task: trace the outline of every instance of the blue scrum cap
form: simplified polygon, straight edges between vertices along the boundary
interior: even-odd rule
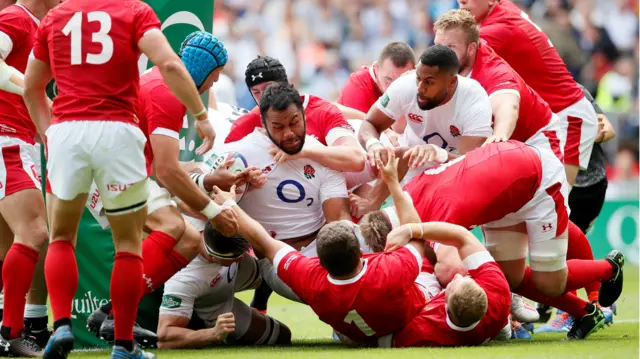
[[[228,59],[228,55],[225,47],[222,41],[208,32],[197,31],[188,35],[182,44],[180,49],[179,54],[186,68],[192,77],[197,87],[200,88],[208,76],[216,69],[226,64]]]

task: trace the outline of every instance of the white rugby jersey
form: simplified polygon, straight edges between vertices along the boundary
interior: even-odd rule
[[[261,277],[257,259],[247,255],[239,262],[233,264],[229,267],[224,267],[219,264],[206,261],[202,256],[198,255],[189,265],[177,273],[165,284],[162,302],[160,309],[160,315],[174,315],[191,319],[193,312],[204,321],[207,327],[214,327],[218,315],[232,311],[234,294],[241,291],[255,288],[261,283]]]
[[[243,155],[248,165],[260,168],[267,177],[267,182],[262,189],[249,189],[244,195],[239,205],[248,215],[257,221],[276,239],[281,240],[309,235],[320,229],[326,221],[322,205],[326,199],[348,197],[345,178],[342,173],[324,167],[316,162],[306,159],[291,160],[279,165],[275,162],[267,150],[274,145],[262,128],[256,128],[253,132],[241,140],[223,146],[207,157],[201,167],[203,173],[208,173],[217,157],[229,152],[237,152]],[[304,146],[323,146],[319,141],[307,135]]]
[[[425,144],[432,144],[445,149],[449,152],[458,153],[460,136],[471,136],[488,137],[493,133],[492,126],[492,110],[489,98],[485,91],[477,81],[458,75],[458,85],[452,98],[445,104],[427,111],[422,110],[418,107],[416,75],[408,74],[394,81],[376,103],[377,108],[394,120],[405,117],[407,124],[407,128],[404,134],[404,139],[409,147]]]

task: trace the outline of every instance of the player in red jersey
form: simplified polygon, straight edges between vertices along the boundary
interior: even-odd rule
[[[23,74],[33,47],[34,37],[40,22],[49,10],[57,5],[59,0],[36,1],[32,0],[22,0],[0,11],[0,210],[1,223],[0,236],[3,247],[8,249],[0,263],[1,276],[0,291],[4,285],[4,315],[0,332],[0,357],[9,354],[31,357],[41,355],[41,348],[48,339],[47,325],[48,321],[46,286],[44,282],[43,261],[38,262],[40,250],[48,239],[46,212],[41,190],[39,160],[40,155],[35,145],[36,129],[30,118],[22,96],[24,89]],[[24,327],[26,335],[20,335]],[[25,301],[28,291],[30,296]]]
[[[493,143],[474,150],[462,157],[426,171],[405,186],[405,190],[412,199],[422,221],[442,221],[457,224],[467,228],[482,225],[486,246],[500,265],[513,291],[533,300],[563,309],[578,318],[568,336],[572,338],[584,338],[604,325],[604,317],[600,309],[572,294],[564,294],[595,281],[601,281],[600,299],[602,306],[609,306],[622,292],[621,269],[625,259],[619,251],[613,251],[606,260],[566,260],[568,215],[566,205],[567,184],[562,165],[551,152],[514,141]],[[385,233],[380,232],[377,237],[367,241],[381,242],[385,240]],[[381,216],[373,214],[363,220],[363,224],[373,219],[379,220]],[[531,268],[525,268],[528,245]],[[504,163],[509,163],[509,172],[504,171]],[[389,207],[385,212],[394,211]]]
[[[191,179],[186,171],[180,167],[179,159],[179,131],[182,129],[186,108],[173,94],[167,85],[158,68],[155,67],[141,77],[138,101],[138,114],[141,129],[147,139],[145,153],[148,174],[153,173],[157,181],[150,181],[150,194],[148,200],[148,215],[145,222],[145,232],[150,233],[143,242],[142,249],[145,281],[143,295],[149,294],[162,285],[176,273],[186,266],[197,254],[201,248],[201,237],[199,232],[185,220],[172,199],[173,194],[192,208],[204,207],[210,199]],[[218,78],[227,61],[227,52],[223,43],[211,34],[204,32],[194,32],[188,36],[183,43],[179,54],[201,94],[207,91]],[[107,341],[113,340],[113,320],[106,317],[111,311],[111,302],[91,313],[87,320],[87,327]],[[217,224],[222,232],[236,231],[230,218],[235,218],[235,212],[229,208],[225,208],[211,221]],[[141,345],[155,345],[158,336],[140,327],[134,327],[134,339]],[[257,169],[248,168],[238,179],[247,180],[249,173],[259,178],[262,173]],[[227,189],[232,185],[220,181],[221,177],[214,174],[215,185]],[[256,180],[253,185],[260,187]]]
[[[551,108],[568,126],[566,138],[561,138],[564,151],[564,161],[570,186],[572,186],[579,170],[587,168],[594,141],[598,132],[598,124],[596,114],[583,92],[567,70],[564,63],[550,41],[541,29],[531,21],[527,14],[508,0],[458,0],[460,7],[470,11],[480,26],[480,35],[498,55],[508,62],[537,93],[548,103]]]
[[[365,165],[362,150],[355,137],[354,130],[337,107],[322,99],[312,95],[303,94],[303,101],[306,117],[306,133],[329,147],[309,149],[297,154],[295,158],[307,158],[317,162],[326,167],[336,170],[347,172],[359,172],[363,170]],[[258,104],[264,90],[272,82],[288,82],[287,74],[282,64],[276,59],[266,56],[259,56],[248,64],[245,74],[245,81],[255,100]],[[254,131],[255,127],[262,127],[262,122],[258,107],[255,108],[235,121],[224,143],[229,143],[238,141]],[[276,160],[287,160],[287,153],[274,148],[272,154],[276,156]]]
[[[133,343],[133,328],[139,303],[131,298],[141,298],[143,281],[143,262],[141,256],[142,227],[146,216],[148,186],[144,155],[145,138],[138,126],[136,108],[139,85],[137,61],[141,51],[159,68],[171,89],[200,122],[197,127],[202,135],[213,138],[213,131],[207,119],[207,113],[192,79],[160,30],[160,23],[150,6],[134,0],[91,2],[80,0],[67,0],[46,16],[37,32],[34,47],[34,58],[29,61],[25,76],[25,102],[40,134],[47,137],[49,177],[53,194],[51,202],[51,241],[45,263],[45,272],[54,319],[54,333],[44,351],[44,358],[65,358],[72,349],[74,340],[71,330],[71,304],[78,285],[78,273],[74,248],[78,225],[92,180],[97,183],[112,230],[116,252],[112,275],[111,288],[115,321],[115,340],[113,356],[129,358],[142,358],[146,355]],[[53,118],[46,99],[45,88],[53,76],[59,92],[53,103]],[[221,208],[210,201],[204,211],[210,217]]]

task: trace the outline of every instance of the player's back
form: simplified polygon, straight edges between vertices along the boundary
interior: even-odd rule
[[[378,86],[376,81],[373,67],[364,66],[351,74],[342,88],[337,102],[342,105],[356,109],[365,113],[373,106],[382,94]]]
[[[480,34],[498,54],[508,62],[522,77],[550,106],[553,112],[557,113],[582,99],[584,95],[572,77],[553,45],[541,29],[531,21],[527,14],[508,0],[501,0],[481,23]]]
[[[53,102],[54,122],[73,120],[108,120],[135,123],[135,118],[139,76],[137,63],[140,53],[138,42],[147,31],[159,29],[159,21],[149,6],[138,0],[68,0],[50,12],[43,22],[41,30],[49,52],[38,57],[47,56],[60,93]]]
[[[527,141],[543,128],[548,125],[552,117],[552,113],[549,106],[533,89],[528,86],[522,78],[505,60],[498,56],[492,48],[482,39],[477,54],[476,61],[471,76],[482,85],[490,97],[501,92],[511,92],[516,91],[520,99],[518,118],[515,129],[512,134],[511,139],[523,142]]]
[[[533,197],[540,184],[542,172],[540,160],[535,149],[520,142],[512,140],[504,143],[494,143],[472,150],[465,155],[447,163],[427,170],[407,184],[404,189],[411,197],[423,222],[442,221],[456,224],[469,228],[494,221],[520,209]]]
[[[338,280],[330,277],[325,269],[321,267],[317,258],[306,259],[305,270],[299,271],[300,263],[293,263],[296,258],[289,258],[285,255],[280,263],[285,263],[284,270],[281,264],[277,273],[282,279],[284,271],[292,271],[291,276],[298,275],[293,284],[283,277],[300,298],[310,306],[322,321],[330,325],[341,334],[358,343],[372,343],[378,338],[399,330],[410,322],[424,307],[426,299],[415,283],[423,259],[416,249],[409,245],[397,251],[378,253],[364,256],[363,268],[357,276],[347,280]]]

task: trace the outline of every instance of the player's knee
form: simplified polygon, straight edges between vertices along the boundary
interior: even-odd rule
[[[564,293],[566,285],[566,275],[563,280],[562,276],[556,275],[550,275],[547,273],[540,273],[532,272],[533,280],[536,288],[545,294],[553,297],[562,295]]]

